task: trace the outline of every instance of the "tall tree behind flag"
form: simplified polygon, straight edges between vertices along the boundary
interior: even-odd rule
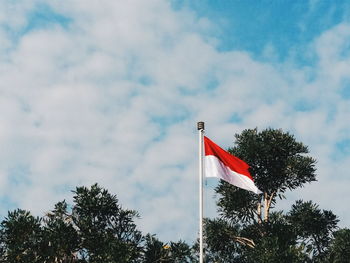
[[[222,179],[231,184],[243,189],[251,191],[259,195],[261,192],[254,183],[253,179],[249,172],[249,165],[242,160],[232,155],[220,147],[204,135],[204,150],[205,154],[204,159],[204,172],[206,177],[216,177]]]

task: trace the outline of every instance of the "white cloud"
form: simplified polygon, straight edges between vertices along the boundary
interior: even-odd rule
[[[219,52],[204,33],[212,28],[208,20],[199,18],[187,11],[173,11],[166,1],[90,1],[88,6],[84,1],[51,2],[52,9],[72,19],[67,29],[57,25],[28,32],[15,42],[1,30],[0,35],[6,43],[13,43],[9,51],[2,50],[0,56],[9,58],[0,62],[0,136],[1,148],[0,179],[2,196],[38,214],[53,207],[54,203],[64,198],[71,199],[70,187],[99,183],[118,195],[123,206],[138,210],[143,218],[140,222],[144,231],[155,232],[163,239],[195,239],[197,231],[197,148],[196,121],[206,120],[208,134],[225,148],[232,145],[234,133],[246,128],[282,127],[295,133],[297,138],[309,145],[313,156],[319,160],[320,182],[303,192],[304,196],[317,200],[346,219],[350,217],[341,206],[332,202],[349,200],[346,190],[346,162],[334,162],[330,156],[338,139],[348,139],[348,101],[338,95],[340,79],[346,76],[350,59],[341,55],[349,36],[346,25],[340,25],[326,32],[312,43],[320,60],[314,68],[299,68],[291,63],[277,64],[256,61],[243,51]],[[19,31],[26,23],[26,15],[35,4],[29,1],[24,7],[17,6],[11,14],[1,13],[2,22]],[[21,165],[29,166],[29,183],[11,184],[9,168]],[[309,110],[301,111],[294,106],[301,100],[314,105]],[[327,188],[334,172],[342,179],[332,183],[332,188]],[[233,115],[241,117],[241,122],[230,122]],[[11,8],[5,2],[0,10]],[[327,193],[319,197],[319,190]],[[10,17],[22,17],[17,21]],[[310,80],[310,74],[316,77]]]

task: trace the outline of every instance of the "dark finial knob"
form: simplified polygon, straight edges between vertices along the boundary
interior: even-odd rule
[[[197,129],[200,130],[204,130],[205,126],[204,127],[204,122],[200,121],[202,122],[198,122],[197,125]]]

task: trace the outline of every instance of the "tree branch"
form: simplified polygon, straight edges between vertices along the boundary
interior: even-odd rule
[[[264,217],[264,221],[267,222],[268,222],[269,216],[269,212],[273,198],[276,193],[277,192],[272,192],[270,196],[265,192],[264,195],[264,204],[265,202],[264,206],[265,210]]]
[[[267,192],[264,192],[264,221],[267,222],[268,220],[268,196]]]
[[[260,225],[262,222],[261,207],[261,203],[259,202],[258,202],[257,210],[258,222]]]
[[[235,241],[240,243],[240,244],[248,246],[252,248],[256,247],[255,246],[255,244],[253,240],[251,239],[246,238],[237,236],[235,236],[233,237]]]
[[[231,231],[227,230],[226,229],[226,233],[233,238],[233,240],[243,245],[248,246],[252,248],[256,247],[255,246],[255,244],[253,240],[252,239],[244,238],[246,237],[235,236]]]
[[[274,196],[276,193],[277,192],[273,192],[270,197],[268,201],[268,210],[269,210]]]

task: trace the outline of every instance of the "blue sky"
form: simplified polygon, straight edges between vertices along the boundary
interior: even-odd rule
[[[88,186],[96,182],[116,194],[124,206],[139,211],[142,217],[138,223],[144,232],[156,233],[163,240],[196,240],[198,215],[197,202],[197,145],[196,122],[202,120],[206,122],[206,134],[225,149],[233,145],[234,134],[248,128],[281,128],[292,133],[309,147],[312,156],[317,159],[318,181],[299,190],[288,193],[288,199],[280,202],[280,207],[287,209],[295,199],[315,200],[321,208],[333,210],[340,218],[342,226],[348,226],[350,214],[342,204],[350,201],[348,192],[350,151],[350,5],[345,1],[237,1],[164,1],[160,0],[100,1],[54,1],[29,0],[25,1],[1,1],[0,6],[0,182],[1,217],[6,216],[7,210],[21,207],[40,215],[53,208],[54,203],[63,200],[72,201],[71,190],[80,185]],[[206,216],[216,216],[213,191],[216,181],[210,180],[206,188]]]
[[[218,50],[227,51],[235,49],[245,51],[251,53],[256,59],[285,60],[292,53],[305,50],[305,46],[324,31],[344,21],[349,21],[347,1],[276,1],[268,0],[258,1],[254,0],[240,1],[208,1],[196,1],[173,1],[175,8],[188,8],[195,11],[198,16],[206,17],[215,22],[215,29],[211,32],[213,36],[217,37],[219,41],[218,46]],[[269,46],[273,47],[276,55],[273,57],[264,56],[264,49]],[[304,63],[308,62],[299,55],[298,59],[302,59]]]

